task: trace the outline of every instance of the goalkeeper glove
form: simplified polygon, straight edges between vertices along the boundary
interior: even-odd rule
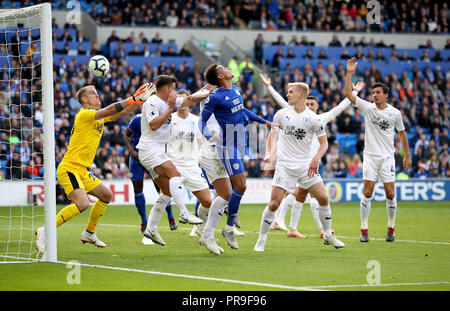
[[[156,92],[156,88],[154,84],[152,83],[147,83],[143,85],[134,93],[134,95],[128,99],[128,103],[131,104],[136,104],[140,105],[144,103],[147,99],[149,97],[155,93]]]

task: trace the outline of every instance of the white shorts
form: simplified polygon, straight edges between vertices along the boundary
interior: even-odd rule
[[[153,180],[157,178],[159,176],[153,169],[158,166],[165,162],[170,160],[165,152],[165,146],[163,145],[163,147],[159,146],[150,150],[139,150],[138,153],[140,163],[147,169],[151,176]]]
[[[297,169],[291,169],[281,164],[277,164],[272,182],[272,186],[279,187],[283,189],[289,193],[294,193],[297,185],[304,189],[308,189],[317,183],[322,181],[321,175],[317,174],[313,177],[309,177],[308,174],[309,164]]]
[[[395,182],[395,158],[392,156],[379,156],[367,154],[364,154],[363,163],[363,180],[368,180],[376,182],[378,178],[378,180],[383,183]]]
[[[181,173],[182,182],[186,189],[192,192],[199,191],[205,189],[209,189],[209,186],[199,166],[198,165],[186,166],[177,166],[175,163],[176,169]]]
[[[219,158],[217,152],[216,147],[212,145],[205,145],[201,147],[199,155],[199,161],[201,166],[206,173],[209,183],[212,184],[215,180],[223,178],[230,178],[226,171],[225,167],[223,163]]]

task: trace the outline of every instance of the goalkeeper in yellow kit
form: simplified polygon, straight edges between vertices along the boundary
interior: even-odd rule
[[[112,198],[112,192],[97,178],[89,170],[94,160],[103,131],[103,127],[106,122],[114,121],[133,111],[139,105],[145,102],[148,97],[155,92],[155,86],[147,83],[140,87],[133,96],[125,100],[110,105],[99,110],[101,105],[97,91],[94,86],[86,86],[80,89],[77,96],[82,107],[75,117],[68,149],[57,169],[57,177],[59,182],[72,204],[63,208],[56,216],[56,226],[58,227],[89,207],[88,194],[99,198],[92,207],[86,229],[81,235],[80,240],[84,243],[90,243],[98,247],[103,247],[107,245],[99,240],[95,233],[96,225]],[[36,247],[39,252],[44,253],[46,248],[46,239],[44,227],[37,229],[37,238]]]

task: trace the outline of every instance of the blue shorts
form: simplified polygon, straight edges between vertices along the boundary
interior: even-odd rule
[[[136,160],[131,156],[130,155],[129,162],[129,169],[131,176],[131,181],[143,181],[145,172],[150,176],[150,174],[142,165],[138,160]]]
[[[217,146],[218,154],[219,152],[219,157],[223,163],[228,174],[230,176],[239,174],[244,173],[244,167],[240,150],[241,148],[234,146],[230,147],[226,146],[222,147]]]

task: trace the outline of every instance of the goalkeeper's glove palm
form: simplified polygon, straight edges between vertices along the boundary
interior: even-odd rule
[[[136,104],[140,105],[144,103],[148,98],[156,92],[156,88],[154,84],[152,83],[147,83],[143,85],[134,93],[134,94],[131,98],[127,99],[130,104]]]

